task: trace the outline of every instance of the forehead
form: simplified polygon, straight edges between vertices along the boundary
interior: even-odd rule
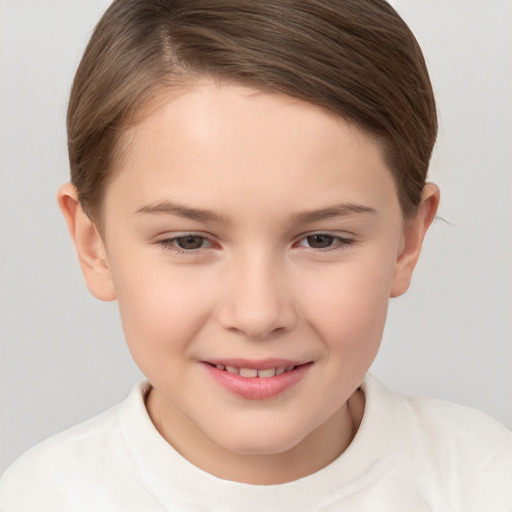
[[[114,192],[120,192],[145,204],[178,196],[180,202],[215,202],[229,207],[238,198],[256,198],[267,208],[283,207],[282,195],[294,197],[299,202],[337,202],[358,197],[377,204],[388,195],[393,203],[397,198],[392,176],[384,160],[381,148],[369,136],[337,116],[317,106],[283,94],[266,92],[239,85],[202,81],[158,96],[142,118],[124,134],[122,143],[125,157],[119,172],[107,190],[107,199]]]

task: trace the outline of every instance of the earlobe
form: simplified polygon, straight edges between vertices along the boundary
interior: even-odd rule
[[[425,185],[422,195],[422,199],[417,211],[413,218],[408,221],[404,229],[403,242],[400,253],[397,259],[390,294],[391,298],[399,296],[406,292],[409,287],[414,269],[418,261],[421,251],[423,241],[427,231],[435,217],[439,203],[440,193],[437,186],[429,183]]]
[[[58,203],[67,224],[70,235],[74,242],[82,272],[85,278],[88,289],[96,298],[105,301],[112,301],[116,299],[116,295],[109,264],[108,257],[104,242],[94,224],[85,213],[78,199],[76,188],[70,183],[66,183],[58,190]]]

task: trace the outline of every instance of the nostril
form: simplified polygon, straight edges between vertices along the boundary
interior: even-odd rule
[[[257,281],[251,278],[249,283],[243,276],[241,280],[227,281],[224,297],[219,298],[217,310],[217,317],[222,327],[234,333],[241,334],[250,339],[255,340],[267,339],[270,335],[281,334],[290,330],[295,326],[298,316],[293,302],[276,280],[270,280],[270,277],[262,277]]]

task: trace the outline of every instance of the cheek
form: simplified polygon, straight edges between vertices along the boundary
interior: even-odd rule
[[[113,275],[124,333],[129,348],[135,360],[141,367],[152,361],[164,362],[163,355],[185,352],[190,341],[207,320],[211,301],[202,285],[204,281],[191,274],[187,268],[181,271],[161,262],[151,262],[145,261],[144,265],[138,265],[134,262],[124,260],[113,266]],[[172,365],[172,358],[167,362]]]
[[[328,342],[330,351],[344,351],[349,357],[366,350],[372,351],[378,348],[386,319],[389,297],[389,292],[393,271],[393,265],[376,261],[367,263],[363,262],[341,266],[337,269],[331,269],[324,279],[311,280],[307,288],[307,307],[311,324]]]

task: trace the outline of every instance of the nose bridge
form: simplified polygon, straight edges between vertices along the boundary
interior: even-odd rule
[[[220,313],[221,322],[225,328],[242,332],[250,338],[261,339],[276,331],[288,330],[294,325],[296,318],[290,287],[286,285],[287,278],[284,260],[269,249],[258,248],[251,250],[246,250],[234,255],[231,261]]]

